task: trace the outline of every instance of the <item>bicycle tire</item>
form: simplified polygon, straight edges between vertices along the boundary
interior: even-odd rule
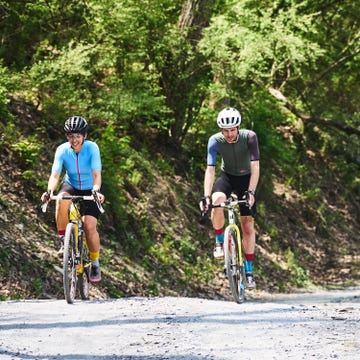
[[[75,228],[73,223],[68,223],[65,233],[64,243],[63,266],[63,282],[64,294],[66,301],[71,305],[74,301],[76,293],[77,281],[77,273],[75,261],[76,261],[76,251],[75,253],[76,245],[76,235]]]
[[[80,294],[81,299],[84,300],[88,300],[89,298],[90,286],[90,266],[91,264],[89,256],[89,251],[86,245],[86,244],[83,243],[82,254],[82,260],[81,258],[82,263],[81,272],[78,272],[78,286]],[[85,239],[85,238],[83,240],[87,241]]]
[[[225,264],[227,277],[229,282],[234,301],[238,303],[242,303],[245,298],[245,271],[243,263],[240,259],[241,250],[240,245],[241,247],[240,235],[239,230],[234,226],[228,226],[225,231],[224,236],[224,242]]]
[[[89,278],[89,271],[85,269],[84,270],[81,274],[78,274],[78,286],[80,294],[81,299],[84,300],[89,300],[90,285]]]

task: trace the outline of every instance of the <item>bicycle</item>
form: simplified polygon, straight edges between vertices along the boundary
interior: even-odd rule
[[[91,261],[85,235],[84,226],[81,213],[81,205],[83,201],[95,201],[101,213],[105,213],[96,191],[92,191],[92,195],[80,196],[81,195],[58,196],[48,196],[49,200],[71,200],[69,211],[69,222],[66,227],[64,239],[63,268],[63,281],[64,295],[66,300],[69,304],[73,303],[76,296],[76,290],[79,289],[80,296],[82,300],[88,300],[90,288],[90,273]],[[46,212],[48,203],[42,203],[42,211]]]
[[[238,200],[235,194],[232,194],[225,202],[217,204],[211,204],[208,208],[223,208],[228,210],[228,224],[225,229],[224,234],[224,261],[225,273],[229,281],[230,288],[235,302],[240,303],[244,302],[245,298],[245,271],[241,235],[240,231],[235,219],[235,207],[240,204],[247,204],[249,207],[249,194],[246,194],[246,199]]]

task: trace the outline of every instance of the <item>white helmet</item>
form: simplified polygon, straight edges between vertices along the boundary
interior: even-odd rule
[[[233,128],[239,126],[241,122],[241,116],[239,112],[234,108],[226,108],[219,112],[217,119],[217,123],[220,128]]]

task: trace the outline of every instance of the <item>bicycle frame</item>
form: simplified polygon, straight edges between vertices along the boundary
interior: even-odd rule
[[[77,268],[77,273],[82,275],[83,269],[83,265],[81,255],[84,245],[87,246],[83,222],[78,203],[73,201],[72,202],[69,211],[69,220],[74,226],[76,243],[75,246],[75,264]]]
[[[234,195],[231,195],[229,199],[222,203],[211,205],[211,208],[223,208],[227,209],[228,213],[228,226],[233,227],[236,232],[238,241],[240,239],[241,239],[240,229],[236,223],[235,214],[235,207],[240,204],[248,204],[249,200],[248,199],[240,200],[234,199]],[[239,256],[241,260],[241,266],[243,261],[242,254],[242,244],[239,243]]]
[[[228,227],[235,229],[236,233],[236,235],[238,243],[238,254],[239,258],[240,266],[243,266],[242,246],[241,241],[241,237],[239,227],[235,224],[229,224]]]
[[[88,196],[71,195],[61,196],[49,196],[48,200],[70,200],[71,202],[68,213],[69,221],[66,227],[64,241],[63,270],[63,280],[64,294],[67,302],[71,304],[74,301],[77,287],[77,281],[79,284],[79,289],[82,300],[87,300],[89,295],[90,279],[89,275],[91,262],[89,258],[89,253],[86,241],[83,221],[80,209],[80,201],[95,201],[101,213],[105,212],[96,194],[93,190],[93,194]],[[42,211],[45,212],[47,207],[47,202],[42,205]]]

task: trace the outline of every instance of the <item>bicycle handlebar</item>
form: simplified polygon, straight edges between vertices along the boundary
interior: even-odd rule
[[[60,195],[53,196],[49,196],[48,200],[80,200],[91,201],[95,201],[98,208],[101,213],[104,213],[105,211],[97,195],[97,191],[92,191],[92,195],[68,195],[58,196]],[[45,213],[47,209],[48,202],[46,202],[41,205],[42,211],[43,212]]]
[[[239,204],[248,204],[249,206],[248,200],[244,199],[245,200],[234,200],[231,198],[229,198],[229,199],[222,203],[216,204],[212,204],[208,207],[211,208],[220,208],[218,207],[225,208],[232,208]],[[250,209],[251,209],[250,205],[249,208]]]
[[[215,204],[209,204],[209,209],[214,208],[224,208],[233,209],[236,205],[243,204],[247,204],[248,207],[252,217],[254,217],[254,215],[252,207],[250,205],[250,197],[248,193],[246,193],[246,199],[240,199],[242,200],[235,199],[231,196],[224,202],[223,203]],[[205,215],[205,212],[202,212],[202,215]]]

